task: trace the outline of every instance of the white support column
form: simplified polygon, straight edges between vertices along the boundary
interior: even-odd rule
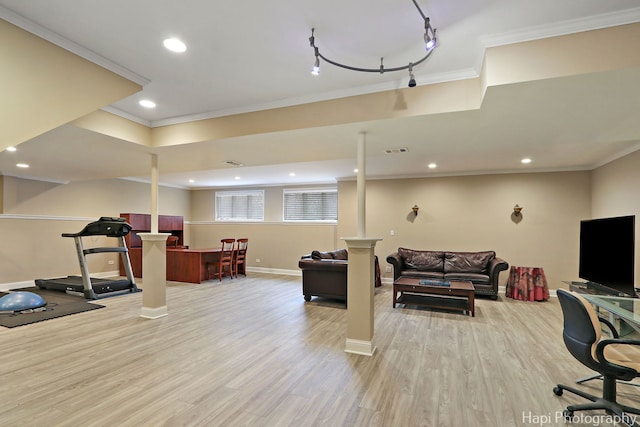
[[[366,133],[359,133],[357,149],[357,237],[343,238],[346,242],[349,254],[347,286],[347,336],[345,346],[345,352],[369,356],[374,354],[376,348],[373,342],[374,332],[374,287],[375,283],[374,268],[374,251],[375,245],[379,238],[366,238],[366,169],[365,154]]]
[[[159,191],[159,180],[158,159],[157,154],[152,154],[151,157],[151,225],[150,229],[151,233],[158,233],[159,227],[158,221]]]
[[[366,236],[366,150],[365,146],[366,140],[366,133],[362,132],[359,135],[357,146],[357,170],[358,168],[357,177],[357,236],[361,238]]]
[[[376,242],[382,239],[372,238],[357,238],[344,238],[347,244],[349,254],[347,286],[347,334],[345,346],[345,352],[371,356],[375,353],[374,335],[374,250]]]
[[[156,154],[152,154],[151,161],[151,233],[139,233],[143,245],[142,272],[142,289],[143,287],[141,317],[151,319],[156,319],[168,315],[166,300],[166,241],[170,233],[158,233],[158,175],[158,160]]]

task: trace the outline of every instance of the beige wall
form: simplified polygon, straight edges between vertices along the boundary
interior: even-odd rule
[[[282,223],[283,187],[265,187],[265,221],[260,223],[248,222],[215,222],[215,189],[192,191],[191,204],[191,222],[188,226],[190,238],[189,245],[195,248],[219,247],[221,238],[249,238],[249,248],[247,262],[248,267],[298,271],[298,261],[303,254],[309,253],[313,250],[332,250],[342,243],[336,238],[336,224],[300,223]],[[310,188],[299,186],[287,188]],[[254,188],[242,188],[248,190]]]
[[[249,245],[247,255],[247,267],[260,268],[278,270],[288,270],[282,273],[298,272],[298,262],[301,256],[310,253],[313,249],[326,250],[336,249],[335,225],[321,224],[305,224],[281,223],[210,223],[189,225],[191,239],[189,244],[194,248],[220,247],[220,239],[225,238],[236,238],[245,237],[249,239]]]
[[[376,247],[384,277],[391,278],[391,273],[385,273],[386,256],[401,247],[430,250],[472,251],[481,250],[493,250],[511,265],[543,267],[551,289],[562,286],[561,280],[577,280],[578,261],[579,220],[590,217],[591,202],[590,197],[589,172],[566,172],[560,173],[514,174],[393,180],[371,180],[367,182],[366,208],[367,212],[366,236],[383,238]],[[339,237],[354,236],[356,232],[356,217],[355,182],[340,182],[339,187]],[[512,219],[513,207],[516,203],[524,207],[520,223]],[[414,217],[411,209],[416,203],[420,208],[418,216]],[[507,274],[501,273],[500,285],[506,284]]]
[[[2,197],[3,212],[0,216],[0,233],[3,237],[3,242],[0,246],[0,284],[30,281],[37,278],[46,278],[80,274],[73,238],[61,238],[61,233],[71,233],[79,231],[89,222],[103,216],[117,216],[121,213],[135,212],[150,213],[150,185],[144,183],[121,180],[110,180],[79,182],[60,184],[22,179],[5,176]],[[160,187],[160,214],[188,216],[190,210],[188,190]],[[117,270],[118,254],[95,254],[87,257],[91,274]],[[92,237],[84,239],[85,247],[113,246],[118,243],[113,239]],[[115,264],[107,264],[110,259]]]
[[[367,236],[383,238],[376,247],[385,279],[392,276],[385,272],[386,256],[400,247],[469,251],[493,249],[511,265],[539,266],[545,269],[551,290],[565,286],[561,281],[577,279],[579,221],[586,218],[635,214],[639,213],[640,152],[636,152],[592,171],[423,178],[388,180],[371,180],[367,182]],[[116,216],[122,212],[149,212],[150,189],[148,184],[122,180],[109,180],[56,184],[4,176],[1,202],[0,229],[5,242],[0,246],[0,283],[8,283],[80,273],[72,240],[60,237],[60,233],[78,231],[88,222],[100,216]],[[185,242],[195,248],[219,246],[220,239],[226,237],[246,237],[250,238],[249,267],[296,272],[300,256],[314,249],[327,250],[346,247],[342,238],[356,235],[356,181],[339,182],[339,224],[283,223],[281,217],[283,187],[265,187],[266,210],[264,223],[218,223],[214,222],[215,190],[188,190],[160,187],[160,214],[184,215],[187,220]],[[113,255],[97,256],[89,260],[91,272],[113,271],[115,267],[106,263]],[[524,207],[521,222],[514,221],[511,210],[516,203]],[[420,208],[418,216],[414,218],[411,208],[416,203]],[[96,246],[108,244],[98,239],[92,239]],[[501,285],[506,284],[507,274],[501,273]]]
[[[592,218],[632,215],[636,215],[636,248],[635,268],[636,286],[638,286],[638,274],[640,263],[640,251],[637,246],[640,241],[640,198],[640,150],[594,170],[592,174]]]

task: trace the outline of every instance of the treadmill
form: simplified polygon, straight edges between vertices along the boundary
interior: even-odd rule
[[[36,279],[35,284],[41,289],[46,289],[62,291],[70,294],[83,296],[87,299],[99,299],[98,295],[129,292],[139,292],[135,282],[127,246],[124,238],[133,227],[123,218],[107,217],[101,217],[96,221],[89,223],[79,233],[63,233],[62,236],[74,239],[82,276],[72,276],[50,279]],[[100,253],[113,253],[120,253],[127,279],[120,279],[110,280],[90,277],[86,255]],[[118,246],[108,247],[99,247],[84,249],[82,239],[88,236],[103,236],[117,238]]]

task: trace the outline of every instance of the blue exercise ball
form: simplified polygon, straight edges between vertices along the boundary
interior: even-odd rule
[[[10,293],[0,298],[0,311],[19,311],[38,308],[46,305],[46,301],[39,295],[31,292],[25,292],[22,291]]]

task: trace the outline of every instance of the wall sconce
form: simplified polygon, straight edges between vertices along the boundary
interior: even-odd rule
[[[515,216],[519,216],[520,215],[523,208],[524,207],[520,207],[517,203],[513,208],[513,211]]]
[[[415,204],[412,208],[414,215],[415,216],[419,215],[418,214],[419,207],[416,205]]]

